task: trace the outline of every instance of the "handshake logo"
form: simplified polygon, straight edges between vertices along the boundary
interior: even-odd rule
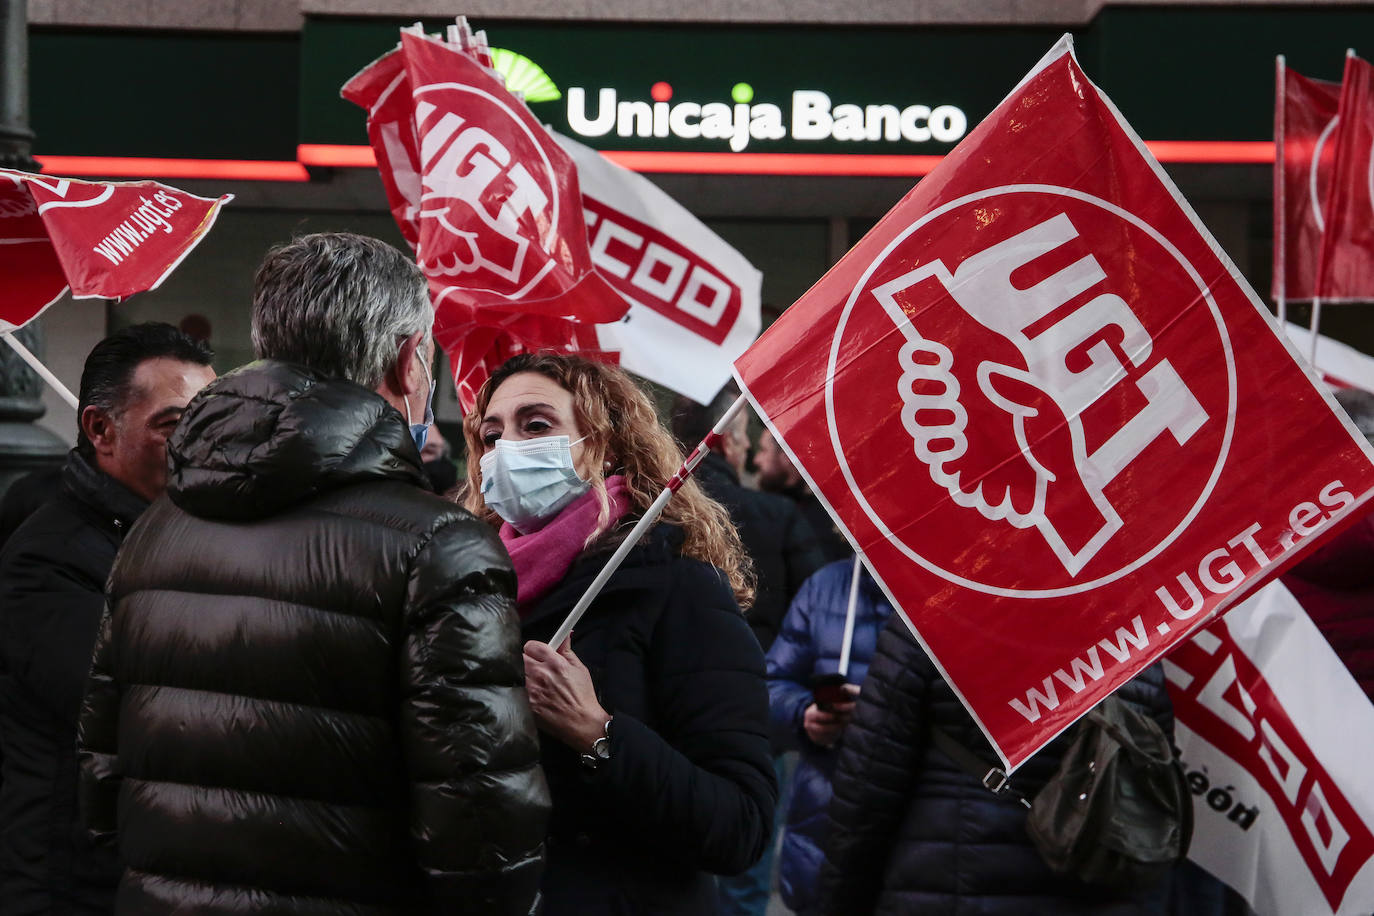
[[[1105,292],[1072,309],[1066,308],[1108,277],[1090,254],[1023,290],[1012,283],[1013,272],[1074,240],[1079,233],[1065,212],[964,259],[952,273],[941,260],[932,261],[875,288],[874,294],[906,340],[900,350],[901,421],[933,482],[947,491],[955,504],[1020,529],[1037,529],[1069,575],[1075,576],[1124,526],[1103,490],[1157,439],[1166,434],[1182,446],[1209,420],[1206,412],[1166,358],[1151,363],[1152,339],[1125,300]],[[899,301],[907,290],[929,281],[938,282],[968,318],[1009,342],[1020,353],[1020,366],[979,358],[978,353],[954,353],[940,341],[923,336]],[[1134,415],[1112,421],[1118,425],[1089,452],[1082,414],[1122,383],[1137,389],[1124,403],[1139,406]],[[1117,350],[1107,342],[1108,336],[1121,340]]]
[[[421,220],[434,220],[454,238],[450,250],[435,253],[423,252],[421,266],[430,278],[460,278],[460,284],[489,287],[506,295],[518,295],[553,268],[554,262],[537,250],[531,253],[531,238],[542,241],[557,225],[556,189],[548,178],[549,168],[545,159],[537,169],[546,178],[542,185],[526,167],[524,159],[543,159],[539,145],[522,122],[496,101],[446,85],[424,87],[421,93],[450,92],[454,107],[486,105],[497,109],[514,128],[509,138],[529,137],[528,150],[512,149],[503,140],[452,111],[423,100],[415,106],[422,178],[418,214]]]

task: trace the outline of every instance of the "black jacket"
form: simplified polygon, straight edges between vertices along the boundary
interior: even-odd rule
[[[82,808],[95,838],[117,841],[125,867],[116,913],[278,914],[524,913],[535,899],[549,804],[525,692],[510,558],[489,529],[461,509],[424,491],[418,454],[401,415],[371,391],[289,365],[263,361],[218,379],[193,400],[169,444],[170,490],[145,513],[116,561],[81,720]]]
[[[853,557],[854,549],[842,533],[824,506],[807,485],[802,481],[793,486],[777,492],[790,499],[796,504],[801,515],[812,529],[815,534],[818,547],[826,563]]]
[[[752,490],[741,485],[737,475],[723,456],[712,451],[698,466],[694,476],[708,495],[726,508],[754,565],[757,577],[756,598],[746,617],[764,651],[768,650],[781,627],[783,616],[802,583],[826,562],[814,533],[793,502],[786,497]]]
[[[715,884],[706,873],[736,874],[759,859],[769,839],[777,791],[768,742],[768,701],[762,653],[748,630],[722,574],[712,566],[681,556],[682,531],[661,522],[634,548],[574,630],[573,649],[590,671],[602,705],[613,715],[610,759],[589,771],[574,750],[555,739],[542,735],[544,765],[554,803],[544,892],[546,916],[612,914],[715,914]],[[526,613],[525,637],[547,642],[610,555],[595,548],[576,562],[560,585]]]
[[[43,494],[46,500],[16,531],[0,554],[0,734],[4,738],[3,786],[0,790],[0,912],[8,916],[45,913],[109,913],[120,871],[114,851],[93,847],[78,829],[76,742],[77,717],[104,601],[104,586],[122,539],[148,504],[74,451],[69,454],[56,495]]]
[[[820,878],[821,912],[827,914],[975,916],[1138,916],[1166,913],[1168,885],[1131,895],[1105,892],[1050,872],[1025,834],[1025,808],[992,795],[978,781],[930,744],[928,728],[932,722],[990,763],[997,760],[985,738],[899,616],[894,614],[881,634],[853,719],[843,736],[832,785],[830,834]],[[1154,666],[1120,688],[1117,695],[1153,716],[1172,739],[1173,717],[1161,667]],[[1070,739],[1065,734],[1017,769],[1011,783],[1031,798],[1055,771]]]

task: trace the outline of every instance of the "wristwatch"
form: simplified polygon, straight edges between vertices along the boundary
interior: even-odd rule
[[[584,753],[580,755],[581,763],[590,769],[594,769],[602,762],[610,759],[611,754],[610,747],[610,728],[612,719],[607,719],[604,725],[604,735],[596,739],[592,744],[590,753]]]

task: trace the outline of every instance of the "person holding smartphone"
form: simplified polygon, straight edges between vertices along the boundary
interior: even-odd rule
[[[766,658],[773,743],[800,752],[787,811],[781,855],[780,888],[784,902],[800,916],[817,914],[815,878],[822,861],[835,752],[854,710],[878,634],[894,609],[866,569],[861,569],[854,589],[855,560],[846,558],[824,566],[803,584],[784,618],[781,629]],[[854,621],[848,652],[844,646],[847,614],[851,592],[855,598]],[[845,673],[839,674],[842,656],[848,660]]]

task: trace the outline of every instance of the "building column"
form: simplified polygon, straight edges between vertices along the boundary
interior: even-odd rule
[[[10,347],[0,342],[0,495],[17,478],[30,471],[61,462],[66,451],[65,443],[50,431],[33,423],[46,412],[41,400],[42,382]],[[37,165],[29,155],[34,137],[28,123],[27,0],[0,0],[0,167],[37,171]],[[42,355],[42,329],[34,322],[14,335],[17,339],[35,353]]]
[[[0,0],[0,167],[37,172],[38,165],[30,156],[34,135],[28,124],[27,0]]]

